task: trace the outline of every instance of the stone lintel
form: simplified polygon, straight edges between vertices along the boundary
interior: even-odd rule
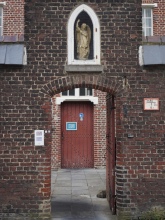
[[[65,71],[68,72],[103,72],[103,66],[101,65],[65,65]]]

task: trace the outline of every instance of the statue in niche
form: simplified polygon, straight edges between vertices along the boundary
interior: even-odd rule
[[[91,32],[90,28],[87,24],[83,23],[82,24],[80,28],[79,25],[80,19],[79,19],[76,24],[76,33],[77,49],[77,58],[80,60],[84,60],[88,59],[90,51]]]

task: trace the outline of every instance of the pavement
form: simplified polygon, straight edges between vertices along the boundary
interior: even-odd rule
[[[116,220],[116,216],[112,215],[106,198],[97,198],[98,192],[106,189],[106,178],[105,169],[61,169],[57,171],[52,171],[51,184],[52,184],[51,201],[51,208],[52,220],[79,220],[83,219],[88,220]]]

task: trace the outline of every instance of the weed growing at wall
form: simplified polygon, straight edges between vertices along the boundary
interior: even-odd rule
[[[150,211],[143,213],[141,217],[140,216],[139,220],[165,220],[165,210],[162,210],[164,209],[158,207],[158,208],[156,207],[154,208]]]

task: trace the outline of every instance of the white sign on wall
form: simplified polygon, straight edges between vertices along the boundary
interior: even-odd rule
[[[44,130],[35,130],[35,138],[34,136],[35,140],[35,146],[44,146]]]
[[[159,110],[159,98],[144,98],[144,110]]]

